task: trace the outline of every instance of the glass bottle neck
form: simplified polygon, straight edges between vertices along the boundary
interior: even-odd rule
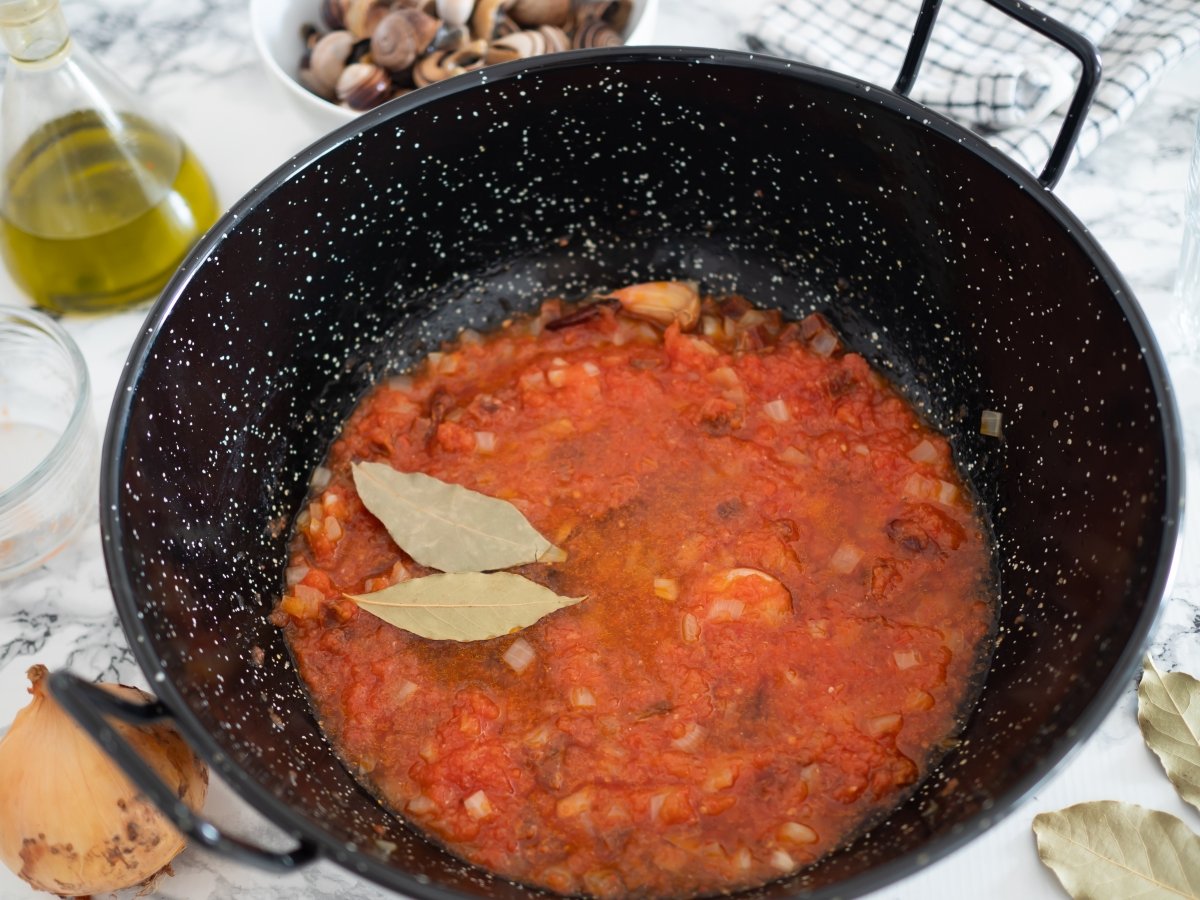
[[[61,57],[65,57],[70,44],[69,30],[57,0],[0,0],[0,38],[15,63],[30,65],[51,64]]]

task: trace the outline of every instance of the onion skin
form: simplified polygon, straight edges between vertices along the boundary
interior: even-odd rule
[[[66,897],[108,892],[141,884],[158,875],[183,848],[186,841],[150,802],[145,799],[91,739],[47,693],[44,681],[49,672],[38,664],[29,669],[33,701],[18,713],[9,732],[0,743],[0,860],[33,888]],[[208,770],[171,725],[160,722],[139,728],[115,720],[110,723],[192,810],[200,810],[207,792]],[[101,685],[106,690],[126,700],[145,702],[153,698],[136,688],[120,685]]]

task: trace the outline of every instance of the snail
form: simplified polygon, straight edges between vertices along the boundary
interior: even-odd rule
[[[615,31],[620,33],[625,29],[630,11],[630,4],[621,0],[588,0],[577,6],[575,14],[575,24],[574,29],[577,33],[590,23],[598,21],[604,21]]]
[[[443,21],[448,28],[465,26],[470,17],[474,6],[474,0],[436,0],[436,16]]]
[[[413,70],[413,82],[418,87],[422,87],[483,66],[486,60],[487,45],[484,41],[476,40],[457,50],[447,51],[438,51],[423,58],[416,63]]]
[[[492,42],[488,55],[488,62],[493,63],[521,59],[553,52],[559,52],[570,48],[570,40],[562,29],[552,26],[541,26],[540,28],[520,31],[498,38]]]
[[[585,48],[618,46],[623,43],[619,33],[602,20],[594,20],[578,27],[573,36],[571,46],[576,49]]]
[[[515,22],[527,28],[536,27],[542,25],[565,26],[569,19],[571,11],[571,0],[516,0],[509,13]]]
[[[329,33],[318,39],[313,46],[308,59],[308,65],[301,69],[301,76],[310,89],[326,99],[333,99],[338,81],[354,48],[355,38],[349,31],[339,30]]]
[[[344,0],[321,0],[320,9],[320,18],[327,29],[334,30],[340,30],[344,28]]]
[[[349,108],[362,111],[372,108],[390,98],[392,91],[392,80],[387,70],[373,63],[359,62],[346,66],[336,84],[336,95],[339,102]]]
[[[376,64],[393,72],[401,72],[410,68],[419,54],[423,54],[432,42],[438,30],[438,21],[417,9],[407,8],[390,11],[377,25],[370,39],[370,56]]]
[[[521,30],[521,26],[517,23],[508,14],[503,14],[498,19],[494,31],[494,38],[504,37],[504,36],[515,33]]]
[[[507,9],[513,5],[513,0],[476,0],[474,11],[471,18],[471,28],[472,36],[477,39],[490,40],[493,36],[499,14],[502,9]]]
[[[345,28],[360,39],[369,38],[378,24],[390,11],[390,5],[388,0],[342,0],[344,7],[343,19]]]

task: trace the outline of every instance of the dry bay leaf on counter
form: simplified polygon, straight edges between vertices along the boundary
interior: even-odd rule
[[[366,508],[382,522],[395,542],[419,564],[448,573],[484,572],[542,561],[561,561],[564,553],[542,536],[513,504],[419,472],[403,473],[383,463],[355,463],[351,469],[356,489]]]
[[[1176,817],[1132,804],[1107,801],[1083,803],[1035,816],[1033,823],[1040,860],[1055,872],[1064,888],[1076,900],[1121,900],[1135,896],[1140,900],[1192,898],[1200,900],[1200,838]]]
[[[396,626],[423,637],[436,640],[477,641],[500,636],[531,625],[549,613],[581,602],[584,598],[561,597],[545,587],[514,573],[474,573],[436,574],[401,582],[369,595],[346,595],[363,609]]]
[[[1138,691],[1138,721],[1146,744],[1159,758],[1170,780],[1185,801],[1200,809],[1200,681],[1183,672],[1161,674],[1148,654],[1144,662],[1143,676]]]

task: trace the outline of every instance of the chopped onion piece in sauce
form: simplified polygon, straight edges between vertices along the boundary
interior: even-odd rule
[[[893,658],[897,666],[901,670],[907,670],[919,664],[920,657],[917,651],[913,650],[908,650],[902,651],[898,650],[893,652]]]
[[[761,570],[749,567],[736,567],[726,571],[722,576],[723,580],[726,585],[743,578],[754,577],[765,581],[777,583],[777,579]]]
[[[778,835],[780,840],[796,844],[810,844],[818,842],[818,835],[811,827],[797,822],[790,821],[785,823],[779,828]]]
[[[522,389],[533,391],[543,389],[546,384],[546,379],[544,373],[538,369],[533,371],[524,373],[519,379],[519,383]]]
[[[324,519],[324,533],[327,538],[332,541],[339,541],[343,534],[343,530],[338,520],[331,516]]]
[[[296,584],[294,592],[295,596],[306,603],[318,603],[324,600],[324,594],[319,590],[304,584]]]
[[[496,447],[496,438],[494,433],[489,431],[476,431],[474,434],[476,451],[481,454],[490,454],[494,452]]]
[[[672,743],[675,748],[685,752],[689,752],[697,747],[704,735],[705,731],[703,727],[693,722],[688,725],[683,735],[673,740]]]
[[[419,815],[425,814],[433,811],[436,807],[436,803],[432,799],[420,794],[408,801],[406,807],[409,812]]]
[[[893,713],[874,717],[868,720],[866,724],[867,732],[876,737],[896,734],[902,729],[903,719],[900,714]]]
[[[395,375],[387,378],[387,387],[391,390],[407,393],[412,391],[414,384],[412,376],[408,375]]]
[[[719,597],[710,605],[706,618],[711,621],[718,622],[727,622],[736,621],[741,618],[745,608],[745,602],[734,598]]]
[[[938,490],[936,498],[938,502],[944,505],[950,505],[954,503],[958,496],[959,491],[957,486],[950,482],[942,480],[937,480]]]
[[[532,748],[537,748],[545,746],[549,741],[551,736],[550,727],[544,724],[538,727],[526,735],[523,740],[526,745]]]
[[[323,490],[329,483],[333,474],[330,469],[324,466],[317,466],[313,471],[310,481],[310,485],[317,490]]]
[[[813,352],[822,357],[828,357],[832,355],[837,348],[839,342],[837,337],[832,331],[824,330],[813,337],[809,345]]]
[[[763,410],[766,415],[774,421],[782,423],[790,421],[791,417],[790,411],[786,402],[781,397],[764,404]]]
[[[397,689],[394,696],[396,704],[401,704],[408,700],[418,689],[418,685],[410,680],[404,680]]]
[[[578,708],[594,708],[596,705],[596,700],[594,694],[585,686],[576,686],[571,688],[570,693],[570,702],[573,707]]]
[[[938,459],[938,455],[936,447],[928,439],[924,439],[908,452],[908,456],[912,461],[920,463],[935,463]]]
[[[289,566],[285,570],[285,582],[288,587],[293,587],[304,579],[310,571],[309,567],[305,565]]]
[[[558,801],[556,805],[556,814],[562,818],[570,818],[587,812],[592,808],[593,792],[590,787],[585,787]]]
[[[487,795],[483,790],[478,790],[463,800],[463,805],[469,815],[476,820],[481,820],[491,815],[493,810]]]
[[[935,498],[937,491],[937,485],[935,481],[917,473],[911,473],[905,481],[902,487],[902,494],[907,497],[924,500]]]
[[[679,594],[679,588],[677,580],[672,578],[655,578],[653,584],[653,589],[656,596],[661,599],[668,601],[673,601],[677,599]]]
[[[806,453],[793,446],[789,446],[778,454],[780,460],[798,468],[806,468],[812,466],[812,458]]]
[[[695,616],[691,613],[687,613],[683,616],[682,625],[683,639],[688,642],[693,642],[697,641],[700,635],[700,628],[699,623]]]
[[[772,853],[770,861],[772,866],[782,872],[788,872],[792,871],[796,868],[796,864],[792,856],[784,850],[776,850]]]
[[[833,571],[842,574],[848,574],[855,570],[864,555],[864,551],[851,543],[844,543],[839,546],[830,559],[829,566]]]
[[[537,655],[534,649],[524,638],[518,637],[514,641],[504,653],[502,658],[516,673],[521,674],[535,660]]]
[[[712,370],[706,377],[709,382],[725,389],[731,389],[739,387],[741,383],[738,374],[733,368],[726,366],[722,366]]]
[[[654,794],[650,799],[649,812],[651,820],[657,820],[659,816],[667,795],[664,793]]]

